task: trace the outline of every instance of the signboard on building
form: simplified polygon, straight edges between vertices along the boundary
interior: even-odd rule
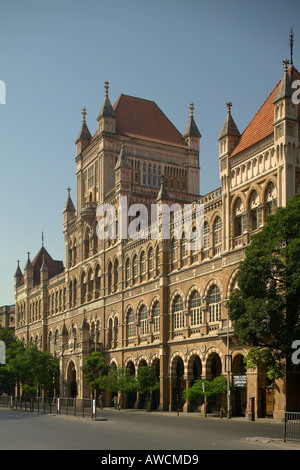
[[[235,375],[237,376],[233,376],[233,387],[247,387],[247,375]]]

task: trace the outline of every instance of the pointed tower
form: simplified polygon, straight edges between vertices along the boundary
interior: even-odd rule
[[[100,111],[97,118],[98,124],[98,133],[100,134],[104,131],[108,132],[115,133],[115,122],[116,114],[110,101],[109,96],[108,89],[109,91],[109,83],[107,80],[105,83],[105,97]]]
[[[228,102],[226,105],[228,110],[226,118],[218,138],[219,142],[219,155],[227,154],[229,155],[232,151],[238,142],[240,137],[240,133],[236,125],[232,116],[231,112],[232,102]]]
[[[231,114],[232,102],[226,103],[227,109],[227,115],[218,138],[219,142],[220,177],[222,193],[223,228],[222,233],[222,242],[224,250],[229,250],[229,238],[230,228],[229,224],[230,188],[230,157],[231,153],[237,144],[240,138],[240,133]]]
[[[68,194],[67,200],[66,202],[63,211],[63,220],[64,224],[65,224],[75,216],[76,211],[72,200],[70,194],[71,188],[69,187],[67,188]]]
[[[187,126],[184,133],[183,132],[183,137],[187,144],[189,148],[199,151],[200,149],[200,141],[201,135],[195,122],[193,114],[194,110],[194,103],[190,103],[190,118]]]
[[[32,289],[33,287],[33,267],[30,258],[30,254],[28,251],[28,258],[24,269],[24,273],[25,285],[26,289]]]
[[[293,103],[292,98],[293,93],[292,82],[290,76],[294,71],[293,65],[288,67],[289,62],[287,59],[283,61],[284,69],[284,74],[280,82],[275,96],[273,101],[274,107],[274,143],[279,153],[278,158],[281,166],[280,170],[281,186],[282,191],[279,195],[279,203],[284,206],[288,199],[292,198],[295,194],[296,180],[296,155],[298,144],[298,105]]]
[[[86,108],[82,108],[82,114],[83,118],[82,125],[76,140],[75,142],[76,146],[76,155],[78,156],[89,144],[92,138],[89,130],[86,123]]]
[[[199,165],[199,161],[200,143],[201,135],[197,126],[194,119],[194,103],[190,103],[190,116],[188,124],[182,136],[186,143],[188,147],[188,160],[189,166],[187,172],[187,185],[186,189],[188,193],[199,195],[200,190],[199,177],[199,173],[200,169]]]
[[[122,145],[120,153],[117,162],[115,166],[115,183],[116,193],[121,192],[129,193],[131,190],[131,167],[127,157],[127,154],[125,150],[125,142],[122,138]]]
[[[20,281],[22,277],[22,272],[20,266],[20,260],[17,261],[18,264],[17,269],[14,276],[15,281],[15,285],[17,285]]]

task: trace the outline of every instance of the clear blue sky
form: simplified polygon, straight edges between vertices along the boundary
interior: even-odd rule
[[[195,105],[194,117],[201,133],[201,195],[219,187],[218,166],[218,136],[226,115],[226,101],[233,102],[232,113],[241,133],[283,74],[282,60],[289,57],[289,33],[292,25],[295,33],[294,64],[300,69],[300,0],[209,0],[25,0],[1,0],[0,5],[0,79],[6,83],[6,104],[0,104],[0,147],[1,169],[0,204],[1,227],[0,232],[0,306],[14,303],[13,280],[18,258],[23,272],[29,250],[32,260],[41,246],[41,231],[45,231],[45,246],[54,259],[65,260],[62,211],[67,197],[67,186],[71,187],[74,204],[76,200],[75,159],[75,142],[81,123],[81,109],[85,106],[87,110],[87,123],[92,134],[96,129],[96,119],[104,98],[104,81],[110,82],[110,98],[112,103],[123,93],[155,101],[180,132],[184,132],[189,116],[189,105],[192,100]]]

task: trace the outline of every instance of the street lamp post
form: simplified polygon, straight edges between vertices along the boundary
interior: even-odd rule
[[[226,304],[227,300],[222,302],[223,303],[226,309],[227,313],[227,353],[225,361],[225,370],[227,373],[227,418],[229,419],[231,418],[230,409],[230,374],[232,370],[232,357],[229,353],[229,317],[228,308]]]

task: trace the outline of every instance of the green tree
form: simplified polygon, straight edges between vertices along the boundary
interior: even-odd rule
[[[106,381],[106,377],[109,371],[109,366],[105,364],[105,359],[100,352],[94,351],[89,357],[84,358],[84,364],[82,367],[83,377],[89,387],[94,393],[95,400],[99,394],[105,387]]]
[[[59,363],[58,358],[54,357],[48,352],[40,351],[37,346],[30,343],[26,346],[19,342],[9,356],[8,360],[7,369],[14,377],[16,383],[21,383],[35,388],[38,394],[38,390],[43,391],[47,394],[52,394],[55,388],[58,388],[59,372]]]
[[[0,389],[4,392],[10,394],[14,394],[14,388],[18,381],[18,377],[9,369],[9,363],[15,356],[19,354],[23,354],[25,349],[22,341],[17,340],[12,330],[6,327],[0,327],[0,340],[5,342],[6,348],[6,365],[0,365]]]
[[[247,368],[257,365],[266,367],[268,377],[272,380],[282,376],[286,370],[286,366],[291,356],[291,349],[293,341],[300,338],[300,326],[299,322],[300,300],[300,195],[287,202],[286,208],[279,207],[275,214],[268,217],[266,225],[261,232],[253,236],[251,243],[247,249],[244,261],[240,264],[238,275],[238,289],[231,294],[228,302],[229,316],[233,321],[235,333],[244,344],[248,344],[252,346],[246,358],[247,362]]]
[[[150,366],[142,366],[138,368],[136,383],[137,390],[142,393],[146,393],[146,407],[147,411],[151,411],[152,392],[159,389],[159,383],[155,373],[154,367]]]
[[[184,401],[197,399],[202,396],[204,397],[204,411],[206,417],[207,402],[207,398],[215,396],[219,394],[227,391],[227,380],[225,376],[220,376],[215,378],[210,381],[206,380],[196,380],[193,385],[193,386],[188,388],[183,391],[183,397]]]
[[[121,405],[123,402],[125,392],[126,393],[136,391],[136,384],[135,377],[131,373],[130,369],[126,368],[118,367],[120,368],[115,368],[111,370],[106,378],[104,386],[106,390],[115,393],[120,392],[121,396]]]

